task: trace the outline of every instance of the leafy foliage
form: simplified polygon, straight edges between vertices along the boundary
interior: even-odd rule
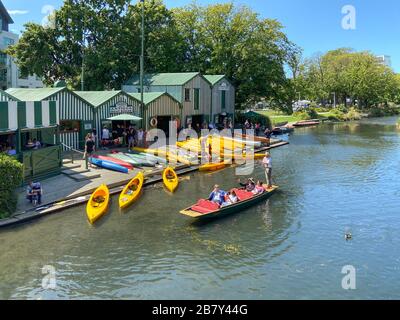
[[[400,93],[400,78],[388,67],[380,63],[373,54],[366,52],[356,52],[347,48],[343,48],[327,52],[325,55],[316,55],[312,59],[306,60],[298,67],[299,73],[293,81],[296,88],[302,97],[311,100],[324,104],[332,104],[335,95],[337,104],[343,104],[346,109],[348,104],[348,99],[350,99],[350,104],[355,105],[359,108],[364,108],[375,107],[379,104],[399,101]]]
[[[13,158],[9,156],[4,154],[0,154],[0,195],[1,193],[0,202],[0,219],[8,216],[15,211],[17,201],[15,194],[15,189],[22,183],[23,175],[23,165],[19,162]]]
[[[257,101],[264,96],[278,105],[291,100],[287,92],[290,88],[284,69],[284,65],[296,50],[294,46],[282,31],[282,25],[276,20],[261,18],[249,8],[228,3],[199,6],[195,2],[186,7],[168,10],[161,0],[145,0],[145,72],[174,72],[199,71],[208,74],[226,74],[236,88],[238,107]],[[141,1],[133,4],[128,0],[65,0],[63,6],[51,17],[55,28],[29,23],[18,44],[9,48],[8,53],[16,57],[23,75],[36,74],[44,76],[46,84],[50,85],[60,78],[65,79],[71,88],[79,89],[84,64],[85,90],[116,89],[134,74],[139,72],[139,65],[141,38]]]

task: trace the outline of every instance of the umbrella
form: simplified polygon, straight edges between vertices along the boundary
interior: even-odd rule
[[[142,120],[142,118],[132,115],[126,114],[122,114],[113,117],[107,118],[107,120],[116,121],[138,121]]]

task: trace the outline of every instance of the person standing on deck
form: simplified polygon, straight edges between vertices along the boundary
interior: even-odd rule
[[[83,159],[85,159],[91,157],[91,156],[95,150],[95,144],[90,133],[86,136],[85,143],[85,147]],[[93,167],[90,161],[88,163],[90,167]]]
[[[265,169],[265,173],[266,179],[268,185],[268,189],[271,189],[272,187],[272,161],[271,156],[269,152],[267,152],[266,151],[265,156],[262,161],[263,165]]]

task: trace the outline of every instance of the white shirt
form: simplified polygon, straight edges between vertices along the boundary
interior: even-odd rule
[[[102,131],[102,138],[104,139],[108,139],[110,138],[109,131],[108,129],[104,128]]]
[[[267,158],[269,157],[264,157],[262,162],[265,168],[272,168],[272,162],[271,157]]]
[[[144,131],[138,131],[137,135],[138,133],[138,140],[142,140],[144,135]]]

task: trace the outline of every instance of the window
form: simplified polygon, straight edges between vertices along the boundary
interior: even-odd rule
[[[194,89],[194,108],[195,110],[199,110],[200,104],[200,89]]]
[[[1,64],[6,65],[7,63],[7,55],[4,53],[0,52],[0,66]]]
[[[226,108],[226,91],[221,91],[221,108],[224,109]]]
[[[5,37],[4,36],[3,42],[4,40],[4,45],[7,47],[11,45],[14,45],[15,44],[15,40],[11,38]]]
[[[140,93],[141,93],[141,88],[137,88],[137,92]]]
[[[79,132],[80,130],[80,121],[76,120],[64,120],[60,121],[60,131],[63,132]]]
[[[185,102],[187,102],[191,101],[190,96],[190,90],[189,88],[185,88]]]
[[[3,69],[1,70],[0,71],[0,81],[7,81],[7,69]]]

